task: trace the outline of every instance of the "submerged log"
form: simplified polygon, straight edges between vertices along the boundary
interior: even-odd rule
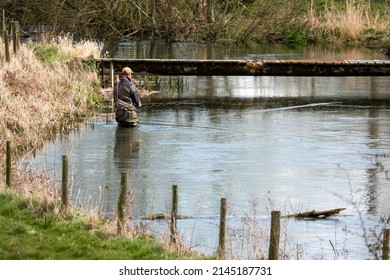
[[[144,217],[142,218],[145,220],[170,220],[170,214],[158,213],[156,214],[151,214]],[[190,219],[193,217],[189,216],[177,215],[176,219]]]
[[[336,209],[332,209],[323,211],[312,210],[312,211],[305,212],[289,215],[286,217],[291,218],[306,219],[304,218],[310,219],[314,219],[323,218],[331,216],[337,215],[342,211],[346,209],[347,208],[334,208]]]

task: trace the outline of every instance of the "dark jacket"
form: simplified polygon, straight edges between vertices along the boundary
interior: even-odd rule
[[[132,104],[136,107],[140,107],[141,106],[141,102],[140,93],[139,91],[130,78],[126,76],[121,76],[120,79],[119,83],[115,86],[114,91],[114,100],[116,104],[118,99],[127,103]]]

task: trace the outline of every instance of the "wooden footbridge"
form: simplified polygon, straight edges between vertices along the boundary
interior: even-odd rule
[[[145,73],[160,75],[177,75],[188,76],[192,75],[201,76],[390,76],[390,60],[326,60],[322,59],[302,60],[263,60],[259,61],[237,60],[198,60],[176,59],[132,59],[110,58],[102,58],[95,61],[100,68],[102,77],[110,74],[112,83],[115,75],[120,73],[123,67],[130,67],[135,73],[140,74]]]

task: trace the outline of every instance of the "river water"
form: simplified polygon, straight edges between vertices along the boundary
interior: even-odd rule
[[[108,217],[115,216],[121,173],[125,171],[130,173],[129,182],[134,191],[132,213],[135,220],[150,214],[169,213],[171,206],[172,186],[177,184],[179,192],[179,214],[192,217],[178,221],[180,235],[186,245],[195,251],[213,255],[217,249],[220,202],[221,198],[227,199],[227,254],[228,258],[250,259],[267,257],[271,210],[279,210],[284,215],[306,211],[345,208],[339,215],[330,218],[315,220],[282,219],[281,250],[285,259],[377,259],[379,250],[370,251],[371,245],[381,239],[381,229],[387,226],[390,213],[390,181],[388,171],[390,167],[390,82],[388,77],[214,77],[184,77],[185,87],[179,90],[163,90],[143,100],[143,108],[139,109],[140,126],[133,128],[119,128],[112,119],[105,120],[93,119],[78,131],[47,145],[38,156],[30,161],[33,166],[59,178],[62,154],[68,154],[72,172],[71,189],[72,203],[77,207],[88,210],[96,210]],[[386,59],[374,51],[354,48],[344,49],[317,47],[291,49],[281,46],[260,46],[254,45],[226,47],[194,44],[172,44],[144,42],[124,42],[108,48],[112,56],[135,58],[227,59],[292,59],[303,58]],[[144,221],[158,239],[168,239],[169,225],[163,221],[151,222]]]

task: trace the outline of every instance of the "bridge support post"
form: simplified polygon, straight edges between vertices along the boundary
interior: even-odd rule
[[[114,66],[113,62],[110,62],[110,73],[111,83],[111,87],[114,88]]]

